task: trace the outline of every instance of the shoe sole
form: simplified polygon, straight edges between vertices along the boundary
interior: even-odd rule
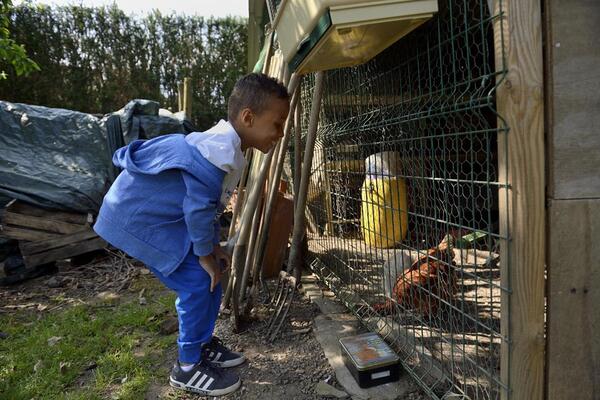
[[[177,381],[170,377],[169,383],[172,387],[190,392],[196,393],[208,396],[214,397],[226,395],[236,391],[241,385],[241,378],[233,385],[222,389],[204,390],[193,387]]]
[[[241,357],[223,362],[216,361],[211,361],[212,364],[217,367],[224,368],[236,367],[242,364],[246,361],[246,358],[243,356]]]

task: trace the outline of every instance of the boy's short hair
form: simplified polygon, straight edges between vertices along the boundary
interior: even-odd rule
[[[251,73],[244,76],[237,81],[228,100],[228,117],[229,121],[233,121],[244,108],[250,108],[255,114],[259,114],[264,110],[267,105],[267,98],[272,97],[289,101],[290,97],[286,87],[279,81],[262,73]]]

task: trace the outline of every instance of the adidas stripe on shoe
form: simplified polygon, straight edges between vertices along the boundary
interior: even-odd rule
[[[221,369],[212,365],[208,362],[203,360],[187,372],[182,370],[179,361],[175,364],[171,372],[170,379],[170,385],[176,388],[204,395],[213,396],[222,396],[236,391],[241,386],[241,380],[236,374]]]

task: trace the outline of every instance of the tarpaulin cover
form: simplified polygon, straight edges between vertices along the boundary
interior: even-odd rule
[[[185,120],[183,112],[173,113],[165,109],[160,109],[158,103],[154,101],[141,99],[136,99],[131,101],[123,108],[115,113],[120,116],[125,143],[127,144],[134,140],[141,139],[149,139],[163,134],[174,133],[188,133],[194,130],[193,126],[189,121]]]
[[[89,114],[68,110],[0,101],[0,194],[12,198],[16,198],[42,207],[83,212],[97,212],[114,175],[111,171],[111,155],[114,150],[107,141],[107,118],[116,114],[121,121],[124,144],[139,138],[150,138],[169,133],[187,133],[193,131],[191,124],[183,119],[181,113],[173,114],[166,110],[159,109],[158,103],[148,100],[133,100],[122,109],[101,119]]]

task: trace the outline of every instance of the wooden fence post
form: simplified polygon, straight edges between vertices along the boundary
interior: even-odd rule
[[[506,75],[499,75],[497,94],[498,128],[498,163],[500,236],[507,239],[501,240],[501,280],[503,288],[501,302],[501,331],[503,338],[501,350],[501,380],[509,386],[509,391],[502,394],[502,399],[521,400],[541,400],[544,393],[544,335],[545,289],[544,274],[545,262],[544,157],[543,72],[541,4],[540,0],[494,0],[494,15],[499,15],[494,23],[494,38],[496,58],[496,71],[506,71]]]
[[[190,77],[186,77],[183,84],[184,88],[183,93],[184,91],[183,102],[183,107],[185,114],[185,118],[190,121],[192,117],[192,82]]]
[[[183,82],[178,82],[178,112],[184,110],[183,101],[184,93],[184,89]]]

